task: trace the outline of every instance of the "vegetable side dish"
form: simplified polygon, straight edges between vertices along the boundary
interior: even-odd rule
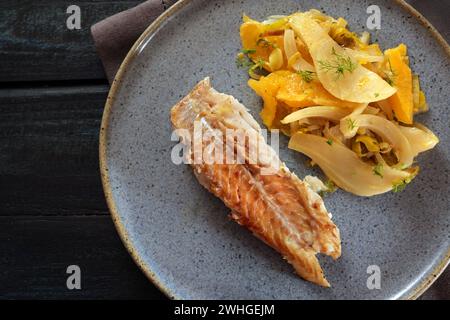
[[[273,16],[261,23],[244,15],[244,21],[239,30],[243,48],[237,58],[238,66],[248,68],[249,79],[248,84],[263,100],[264,105],[261,114],[262,121],[270,129],[279,129],[290,138],[289,147],[308,156],[313,164],[317,164],[329,179],[328,185],[335,185],[358,196],[371,196],[391,191],[401,191],[418,174],[419,168],[414,162],[414,158],[419,154],[435,147],[439,140],[429,129],[413,120],[416,114],[428,111],[425,95],[420,86],[419,77],[411,72],[406,45],[402,44],[383,52],[377,43],[370,43],[370,34],[366,32],[359,36],[348,30],[346,21],[342,18],[335,19],[316,10],[284,16]]]

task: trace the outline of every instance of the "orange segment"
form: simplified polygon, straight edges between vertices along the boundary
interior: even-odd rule
[[[274,73],[273,73],[266,77],[261,77],[260,81],[252,79],[248,80],[248,85],[263,99],[264,103],[263,109],[260,114],[264,124],[269,128],[272,128],[273,122],[275,118],[277,110],[277,105],[276,94],[282,84],[285,80],[283,77],[281,77]]]
[[[322,105],[349,108],[356,108],[358,104],[340,100],[336,98],[326,91],[319,81],[314,80],[309,83],[305,82],[299,74],[285,70],[281,70],[272,73],[265,77],[263,77],[259,80],[250,79],[247,84],[264,100],[264,106],[261,115],[263,122],[268,128],[273,128],[277,113],[277,109],[282,105],[295,109],[312,106]]]
[[[388,62],[387,68],[392,68],[393,76],[393,85],[397,90],[396,94],[387,99],[391,106],[398,120],[409,125],[413,123],[413,100],[412,77],[412,73],[407,58],[407,48],[404,44],[400,44],[397,48],[390,49],[385,51],[385,55]]]
[[[242,24],[240,28],[240,35],[243,49],[255,49],[256,53],[252,56],[266,57],[266,61],[268,56],[267,54],[267,50],[263,50],[265,49],[256,45],[259,37],[263,32],[264,28],[262,24],[254,21],[250,21]]]
[[[283,35],[264,35],[266,30],[266,26],[256,21],[250,20],[250,21],[243,23],[240,28],[240,35],[243,49],[253,49],[257,51],[253,54],[249,55],[252,60],[256,62],[261,59],[267,62],[269,61],[269,57],[274,48],[280,48],[284,52],[284,42]],[[258,44],[258,39],[262,39],[265,41]],[[283,67],[286,67],[287,63],[285,60]],[[267,69],[267,66],[264,67]]]
[[[332,95],[323,87],[319,81],[315,80],[308,82],[304,81],[299,74],[287,71],[278,71],[277,74],[285,78],[285,80],[276,95],[277,100],[281,101],[293,108],[300,108],[319,105],[323,105],[347,108],[356,108],[357,104],[341,100]]]

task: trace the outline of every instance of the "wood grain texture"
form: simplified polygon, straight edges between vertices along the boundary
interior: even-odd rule
[[[102,217],[0,217],[0,283],[0,299],[136,299],[164,299],[163,294],[151,284],[134,264],[119,239],[109,216]],[[81,290],[68,290],[66,286],[67,277],[66,270],[69,265],[78,265],[81,270]]]
[[[0,191],[1,197],[0,215],[73,215],[108,214],[100,181],[98,158],[98,135],[104,103],[108,90],[108,86],[75,86],[69,87],[29,89],[0,90]]]
[[[422,300],[449,300],[450,298],[450,268],[448,267],[443,273],[435,282],[420,298]]]
[[[105,77],[101,62],[96,53],[90,33],[90,25],[120,11],[133,7],[142,1],[118,0],[111,1],[97,0],[82,0],[78,1],[64,0],[7,0],[0,3],[0,82],[15,81],[34,81],[80,79],[104,79]],[[81,30],[69,30],[66,25],[66,21],[69,16],[66,12],[67,8],[71,3],[79,6],[81,10]]]
[[[410,4],[432,23],[447,41],[450,41],[450,21],[447,16],[450,11],[450,1],[448,0],[439,1],[419,0],[405,0]]]

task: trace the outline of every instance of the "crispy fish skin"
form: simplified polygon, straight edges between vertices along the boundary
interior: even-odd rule
[[[316,254],[323,253],[337,259],[341,253],[341,248],[339,230],[331,220],[321,198],[305,184],[282,163],[271,147],[264,142],[258,151],[269,155],[270,162],[261,163],[250,158],[248,154],[248,145],[229,145],[227,140],[224,148],[229,147],[245,159],[244,163],[221,164],[217,163],[208,164],[204,162],[198,163],[191,161],[195,176],[203,186],[224,202],[231,210],[231,218],[241,225],[247,227],[256,236],[282,254],[302,278],[325,287],[330,286],[324,275]],[[259,143],[262,138],[259,126],[242,104],[232,97],[218,92],[212,88],[208,78],[200,82],[188,95],[172,108],[171,119],[173,126],[177,129],[186,129],[192,134],[195,120],[200,120],[204,130],[212,129],[224,132],[228,129],[244,129],[255,134]],[[190,144],[190,137],[180,136],[183,143]],[[263,169],[272,168],[272,173],[263,175]],[[187,157],[193,159],[194,155],[191,148]],[[203,141],[204,147],[211,142]]]

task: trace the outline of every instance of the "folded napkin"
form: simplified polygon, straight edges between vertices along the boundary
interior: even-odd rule
[[[118,13],[103,20],[95,24],[91,27],[91,31],[98,54],[103,64],[108,81],[112,82],[117,71],[129,50],[145,29],[166,9],[176,2],[176,0],[148,0],[137,6],[128,10]]]

